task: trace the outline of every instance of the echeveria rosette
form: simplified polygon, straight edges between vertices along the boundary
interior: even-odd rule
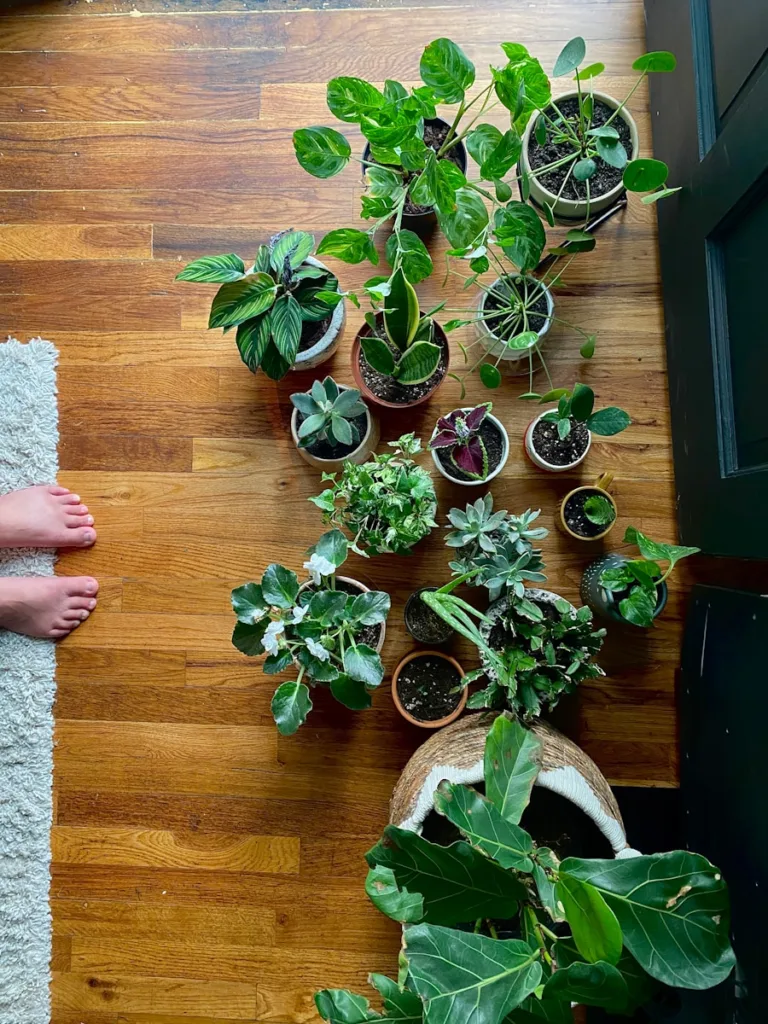
[[[481,427],[492,407],[492,403],[486,403],[468,411],[455,410],[445,417],[438,419],[435,433],[429,443],[429,450],[447,450],[451,461],[456,468],[473,479],[482,480],[488,476],[488,455],[486,446],[479,432]]]

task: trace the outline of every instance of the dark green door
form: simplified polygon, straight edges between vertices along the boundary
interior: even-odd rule
[[[658,204],[660,243],[674,449],[681,541],[700,546],[706,553],[768,559],[768,531],[765,527],[768,504],[768,0],[646,0],[647,48],[672,50],[679,60],[675,74],[651,76],[651,109],[655,155],[670,164],[669,185],[683,185],[682,192]]]

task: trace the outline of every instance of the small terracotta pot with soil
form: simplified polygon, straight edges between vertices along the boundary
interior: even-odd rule
[[[404,385],[392,377],[381,373],[369,365],[363,354],[361,346],[361,338],[370,336],[372,332],[370,327],[366,322],[360,329],[353,344],[351,356],[352,373],[357,387],[365,398],[384,408],[397,409],[416,406],[426,402],[442,383],[449,367],[450,353],[447,335],[438,323],[434,322],[434,341],[442,350],[440,361],[433,375],[421,384]],[[383,324],[383,314],[377,313],[377,325]],[[383,341],[386,337],[383,329],[378,332]],[[394,354],[399,354],[388,340]]]
[[[355,637],[356,643],[370,645],[378,654],[382,650],[386,634],[386,621],[370,626],[363,626]],[[370,588],[353,578],[337,575],[335,579],[335,589],[353,595],[370,592]],[[307,589],[314,590],[313,581],[308,581],[299,588],[299,593]]]
[[[432,230],[437,220],[434,207],[416,205],[409,197],[406,201],[402,219],[402,227],[419,232],[424,233]],[[436,153],[445,142],[451,126],[441,118],[424,120],[424,143]],[[447,151],[443,158],[451,161],[465,174],[467,167],[467,154],[463,142],[459,142]],[[365,178],[365,162],[372,162],[370,152],[370,145],[366,145],[363,155]],[[406,180],[409,181],[418,176],[419,171],[406,172]],[[395,167],[395,171],[402,171],[400,167]]]
[[[524,445],[526,453],[535,466],[549,472],[566,472],[578,466],[585,458],[591,445],[591,431],[582,423],[571,417],[571,431],[565,439],[560,439],[556,423],[544,420],[545,410],[529,424],[525,434]]]
[[[507,461],[509,453],[509,441],[507,431],[500,421],[488,411],[480,427],[479,436],[486,448],[488,461],[488,474],[482,478],[474,478],[452,463],[450,453],[452,449],[442,448],[431,449],[432,458],[439,472],[447,479],[453,483],[464,486],[475,486],[487,484],[500,473]],[[460,411],[467,413],[471,412],[471,407],[465,407]],[[432,434],[433,439],[438,432],[437,425]]]
[[[332,473],[341,471],[346,460],[360,465],[367,461],[375,451],[380,438],[380,429],[378,420],[366,406],[365,413],[351,421],[356,427],[361,438],[359,443],[348,446],[341,444],[332,444],[327,440],[317,441],[303,448],[299,443],[298,430],[306,417],[297,409],[293,409],[290,425],[292,438],[302,459],[310,465],[325,472]],[[339,384],[339,390],[349,390],[348,386]]]
[[[444,653],[436,650],[416,650],[404,657],[394,671],[392,679],[392,694],[395,705],[402,716],[410,723],[421,728],[434,729],[441,728],[458,718],[466,705],[468,693],[462,682],[465,673],[457,660]]]
[[[449,642],[455,631],[439,616],[421,600],[421,595],[426,592],[433,592],[438,588],[432,587],[421,588],[410,595],[404,609],[404,620],[407,631],[419,643],[439,645]]]
[[[612,529],[616,522],[617,512],[616,502],[609,490],[613,477],[613,473],[603,473],[593,484],[580,486],[570,491],[562,501],[556,523],[565,534],[578,540],[589,541],[597,541],[605,537]],[[613,518],[608,522],[597,522],[588,514],[589,510],[587,503],[590,498],[602,497],[612,510]]]
[[[498,279],[486,290],[482,290],[478,305],[478,316],[484,316],[499,308],[505,308],[502,296],[509,292],[517,292],[526,307],[527,322],[521,314],[518,320],[502,326],[499,318],[490,317],[479,321],[476,326],[479,343],[493,359],[498,360],[498,369],[503,372],[517,374],[528,372],[530,348],[514,349],[508,347],[507,340],[526,331],[535,331],[538,335],[537,347],[541,346],[550,328],[555,306],[551,290],[542,282],[529,275],[524,277]]]
[[[292,370],[301,371],[314,368],[331,358],[336,351],[342,338],[346,319],[346,300],[341,300],[334,308],[327,318],[321,321],[303,321],[299,349]],[[327,270],[329,269],[321,262],[309,256],[305,258],[304,263]]]
[[[624,192],[622,169],[612,167],[600,158],[596,158],[598,169],[589,180],[589,202],[587,202],[587,183],[575,180],[572,172],[563,186],[564,178],[574,163],[555,168],[537,177],[530,173],[575,151],[569,142],[554,143],[549,138],[543,147],[536,141],[534,130],[538,117],[533,114],[523,135],[520,169],[529,173],[530,197],[538,207],[549,206],[555,218],[566,222],[581,221],[613,205]],[[639,155],[639,139],[636,123],[625,106],[610,124],[617,130],[629,162]],[[619,106],[619,101],[604,93],[594,92],[593,128],[604,126]],[[567,118],[578,115],[578,94],[573,90],[556,98],[545,112],[556,118],[559,112]]]

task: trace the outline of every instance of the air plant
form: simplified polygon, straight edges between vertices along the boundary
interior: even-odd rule
[[[488,454],[485,443],[480,435],[480,430],[487,415],[492,410],[492,403],[485,403],[470,410],[455,410],[445,417],[438,419],[435,433],[429,443],[429,450],[448,450],[450,463],[459,471],[474,479],[483,480],[488,474]]]

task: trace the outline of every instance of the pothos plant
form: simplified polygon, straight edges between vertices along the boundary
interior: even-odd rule
[[[339,291],[337,278],[326,268],[307,262],[314,248],[314,237],[306,232],[288,231],[274,236],[267,244],[260,246],[254,264],[248,267],[236,254],[208,256],[192,261],[177,275],[176,280],[221,284],[212,302],[208,327],[228,330],[236,327],[236,341],[242,360],[254,374],[260,367],[271,379],[278,380],[285,376],[294,364],[299,352],[303,323],[327,320],[343,296]]]
[[[434,488],[430,475],[412,460],[421,450],[421,443],[412,433],[401,436],[396,442],[389,442],[390,453],[374,455],[370,461],[362,465],[346,462],[340,475],[324,473],[322,479],[332,484],[321,493],[309,499],[323,511],[325,522],[352,532],[351,550],[364,556],[388,553],[406,554],[437,525],[434,518],[437,506]]]
[[[319,1014],[335,1024],[360,1024],[377,1020],[422,1021],[426,1024],[527,1024],[532,1021],[571,1024],[573,1002],[629,1016],[665,986],[705,991],[726,979],[736,963],[729,939],[729,900],[727,886],[718,869],[700,854],[680,851],[612,860],[559,856],[526,831],[524,813],[541,766],[541,743],[534,734],[501,714],[492,725],[484,749],[484,796],[469,786],[442,781],[434,794],[434,810],[456,829],[456,841],[444,847],[392,824],[366,856],[369,869],[365,891],[378,910],[403,926],[398,981],[374,974],[368,979],[384,1000],[382,1013],[373,1009],[366,997],[344,990],[325,989],[314,996]]]
[[[347,558],[349,546],[343,532],[332,530],[320,537],[304,564],[308,578],[301,587],[296,573],[279,564],[269,564],[259,583],[251,582],[232,591],[232,603],[237,619],[232,638],[235,647],[248,656],[266,655],[263,667],[264,673],[274,675],[294,667],[296,678],[278,685],[272,700],[271,709],[279,731],[284,735],[292,735],[303,724],[313,707],[309,687],[320,685],[328,687],[340,703],[356,711],[371,707],[371,691],[380,685],[385,672],[377,650],[359,639],[363,630],[384,624],[390,609],[390,596],[377,590],[352,594],[337,587],[336,572]]]

